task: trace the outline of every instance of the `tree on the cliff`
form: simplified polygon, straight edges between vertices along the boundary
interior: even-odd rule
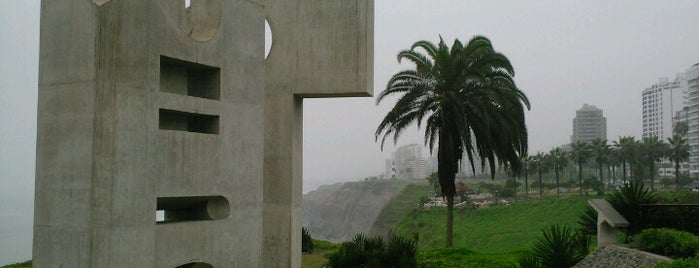
[[[414,63],[414,69],[409,69],[396,73],[389,81],[387,87],[377,98],[377,105],[388,96],[396,94],[400,95],[394,107],[387,114],[379,125],[375,134],[377,141],[382,135],[381,148],[388,136],[393,136],[395,142],[402,132],[415,122],[418,127],[425,123],[425,142],[432,151],[437,143],[439,185],[442,195],[447,201],[447,219],[446,246],[451,247],[453,243],[453,210],[455,190],[455,178],[461,159],[465,154],[471,164],[471,169],[475,172],[474,160],[479,159],[489,165],[491,176],[495,174],[496,162],[518,174],[521,168],[520,156],[527,154],[527,134],[524,111],[530,107],[529,102],[524,93],[517,88],[513,79],[514,70],[507,57],[495,51],[490,41],[482,36],[475,36],[465,46],[457,39],[450,48],[441,38],[437,45],[427,41],[418,41],[408,50],[401,51],[398,55],[398,62],[404,59]]]

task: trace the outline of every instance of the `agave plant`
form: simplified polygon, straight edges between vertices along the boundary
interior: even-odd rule
[[[598,216],[596,210],[589,205],[586,205],[585,209],[581,215],[579,216],[578,223],[580,226],[580,230],[582,234],[588,236],[592,236],[597,234],[597,220]]]
[[[306,227],[302,227],[302,252],[307,253],[311,253],[313,250],[313,241],[309,231]]]
[[[641,205],[646,204],[654,204],[658,202],[659,198],[648,188],[644,186],[642,182],[631,181],[613,192],[608,201],[629,223],[627,230],[627,236],[631,236],[640,232],[642,227]]]
[[[537,238],[532,252],[521,256],[518,260],[520,266],[524,268],[552,267],[559,268],[564,268],[571,267],[584,258],[589,252],[589,245],[590,241],[587,235],[574,231],[570,226],[565,226],[553,225],[543,230],[541,236]]]
[[[400,237],[392,237],[387,245],[380,236],[368,238],[363,234],[357,234],[351,241],[343,243],[338,251],[330,255],[326,267],[334,268],[355,267],[367,267],[371,268],[376,267],[384,267],[388,268],[393,267],[416,267],[416,244],[414,240],[405,239]]]

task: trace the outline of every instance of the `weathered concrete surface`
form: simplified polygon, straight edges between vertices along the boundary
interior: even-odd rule
[[[264,252],[263,267],[300,267],[301,239],[302,161],[302,103],[304,97],[329,97],[370,96],[373,90],[373,0],[267,0],[265,4],[267,17],[273,34],[273,44],[266,62],[265,113],[264,205]]]
[[[576,268],[610,268],[608,267],[621,268],[651,267],[657,264],[663,262],[671,261],[672,259],[664,256],[658,255],[643,251],[628,248],[617,245],[608,244],[601,247],[586,257],[573,267]]]
[[[587,202],[597,213],[598,217],[597,222],[597,238],[598,242],[597,246],[601,247],[607,244],[617,244],[617,235],[620,231],[620,228],[628,227],[629,223],[619,212],[615,210],[609,202],[604,199],[592,199]]]
[[[218,267],[259,267],[262,247],[263,177],[264,77],[264,6],[248,1],[193,0],[191,10],[186,12],[183,1],[163,0],[114,0],[110,1],[46,0],[42,2],[34,244],[33,257],[35,267],[173,267],[192,262],[203,262]],[[228,215],[223,219],[156,224],[155,213],[159,197],[186,197],[190,196],[221,196],[229,201],[221,215],[215,202],[185,216]],[[171,73],[167,70],[194,70],[198,68],[186,64],[168,69],[169,63],[162,63],[163,56],[208,66],[214,69],[211,81],[218,81],[219,96],[212,99],[193,96],[167,88],[172,79],[187,81],[187,71]],[[218,117],[215,123],[202,127],[188,121],[197,117],[180,117],[180,112]],[[172,122],[163,122],[162,109],[177,111]],[[186,127],[210,130],[214,133],[197,133]],[[180,130],[160,129],[168,125],[185,128]]]
[[[373,57],[373,0],[195,0],[189,9],[179,0],[44,0],[41,11],[40,64],[34,242],[34,265],[38,267],[173,267],[189,263],[207,263],[216,267],[300,267],[300,234],[302,98],[310,97],[368,96],[372,93]],[[275,38],[269,60],[264,60],[264,17],[269,19]],[[156,225],[155,210],[165,210],[165,222]]]

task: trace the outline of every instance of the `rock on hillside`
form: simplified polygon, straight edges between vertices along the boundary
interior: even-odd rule
[[[368,233],[377,217],[385,205],[411,181],[403,180],[367,180],[369,181],[351,182],[323,186],[304,195],[302,205],[302,223],[309,231],[314,239],[328,240],[334,242],[340,242],[349,240],[357,233]]]

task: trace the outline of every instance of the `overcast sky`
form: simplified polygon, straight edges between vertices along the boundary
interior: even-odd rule
[[[656,82],[659,77],[673,77],[699,61],[699,1],[692,0],[624,1],[484,1],[375,0],[375,93],[381,92],[391,74],[410,66],[397,64],[396,54],[421,39],[437,42],[440,34],[450,45],[455,37],[466,43],[473,35],[483,35],[491,39],[495,48],[510,59],[516,71],[515,81],[531,100],[532,108],[526,118],[529,131],[530,151],[546,150],[569,141],[575,110],[588,103],[603,109],[608,121],[608,139],[615,140],[621,135],[640,136],[641,114],[640,91]],[[20,223],[31,230],[35,149],[39,15],[39,0],[0,0],[0,132],[0,241],[10,221]],[[383,173],[384,160],[395,148],[391,142],[381,151],[373,136],[376,126],[393,103],[386,102],[377,107],[374,98],[313,99],[304,101],[304,192],[308,191],[322,184],[345,180],[354,180]],[[422,143],[421,131],[415,130],[404,133],[398,144]]]

